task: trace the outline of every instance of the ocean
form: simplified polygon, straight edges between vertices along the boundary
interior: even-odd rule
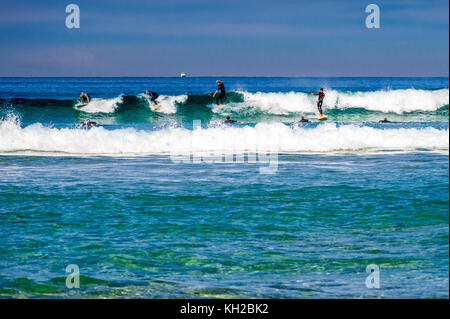
[[[0,298],[449,298],[449,78],[315,78],[188,77],[184,78],[0,78],[0,238]],[[223,79],[227,92],[226,103],[212,110],[205,106],[212,103],[217,79]],[[316,97],[311,94],[323,87],[326,95],[323,107],[328,121],[317,122]],[[147,88],[158,92],[161,109],[154,111],[144,93]],[[81,110],[75,107],[82,90],[90,95],[92,102]],[[89,119],[98,123],[95,128],[82,127],[80,123]],[[243,123],[225,124],[226,115]],[[79,272],[79,287],[70,286]],[[303,115],[310,123],[298,122]],[[391,123],[378,123],[386,117]]]

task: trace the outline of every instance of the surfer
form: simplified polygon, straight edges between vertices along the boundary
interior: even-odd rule
[[[322,106],[325,95],[323,91],[323,89],[322,87],[318,93],[311,93],[314,95],[318,95],[319,97],[317,101],[316,101],[319,112],[321,117],[323,117],[324,116],[322,110]]]
[[[379,123],[390,123],[392,122],[387,119],[388,118],[383,118],[385,119],[379,121]]]
[[[229,115],[228,117],[227,115],[226,120],[224,123],[226,124],[235,123],[239,123],[244,124],[240,121],[236,120],[231,120]]]
[[[225,97],[226,93],[223,81],[217,80],[216,82],[218,86],[218,87],[213,96],[213,97],[216,97],[216,103],[218,106],[220,100],[220,104],[223,104],[223,98]],[[219,91],[220,91],[220,93],[217,97],[216,96]]]
[[[159,104],[160,103],[156,100],[159,96],[159,94],[150,90],[146,90],[146,94],[150,97],[150,101],[155,105],[158,106]]]
[[[309,123],[310,121],[309,120],[304,118],[304,116],[302,116],[300,122],[303,123]]]
[[[93,127],[97,125],[97,123],[89,119],[85,121],[84,121],[80,124],[82,124],[82,127]]]
[[[85,92],[81,92],[80,96],[80,100],[82,104],[88,104],[90,102],[90,98]]]

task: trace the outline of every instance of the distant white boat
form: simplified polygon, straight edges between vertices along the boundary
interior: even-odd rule
[[[185,73],[181,73],[180,76],[180,77],[184,78],[182,77],[186,77],[186,74]]]

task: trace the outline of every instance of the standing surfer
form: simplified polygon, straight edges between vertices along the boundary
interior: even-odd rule
[[[318,95],[318,99],[317,102],[316,100],[318,111],[319,109],[320,117],[324,117],[322,110],[322,106],[325,95],[323,91],[323,89],[322,87],[318,93],[311,93],[314,95]]]
[[[220,100],[220,104],[223,104],[223,98],[225,97],[226,93],[223,81],[217,80],[216,82],[218,86],[218,87],[213,96],[213,97],[216,97],[216,103],[218,106]],[[217,97],[216,96],[219,91],[220,91],[220,93]]]

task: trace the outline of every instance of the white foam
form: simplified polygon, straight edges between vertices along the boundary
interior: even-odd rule
[[[169,127],[154,131],[147,131],[128,128],[112,130],[96,127],[88,130],[84,129],[64,128],[60,129],[44,126],[39,123],[22,128],[16,119],[8,119],[0,122],[0,153],[50,152],[72,154],[127,155],[166,154],[190,154],[194,152],[230,153],[261,152],[265,151],[291,153],[314,152],[356,152],[378,150],[390,150],[411,151],[419,149],[449,150],[449,130],[430,128],[391,128],[379,129],[366,126],[350,125],[337,126],[333,123],[325,123],[311,129],[299,126],[289,126],[279,122],[267,123],[260,123],[255,126],[233,127],[219,126],[193,130],[177,127]]]
[[[327,100],[323,103],[329,107],[337,106],[338,108],[359,107],[374,111],[391,112],[399,113],[415,111],[434,111],[445,105],[449,105],[449,89],[443,89],[431,91],[429,90],[406,89],[400,90],[388,90],[368,92],[343,93],[332,90],[327,94]]]
[[[113,98],[108,99],[94,98],[91,99],[90,103],[82,108],[77,108],[77,110],[83,111],[89,113],[114,113],[116,109],[118,106],[122,101],[123,96],[121,94],[120,96]]]
[[[167,114],[172,114],[176,113],[177,109],[176,104],[179,103],[184,103],[188,99],[188,95],[170,96],[164,95],[160,95],[158,98],[158,102],[160,103],[161,107],[157,110],[155,111]],[[150,98],[145,94],[140,94],[140,96],[145,97],[147,101],[150,108],[153,109],[155,108],[150,104]]]
[[[442,89],[433,91],[416,89],[402,89],[400,90],[385,90],[369,92],[343,92],[335,90],[325,90],[326,95],[323,105],[324,110],[331,109],[362,108],[373,111],[401,113],[415,111],[434,111],[445,105],[449,105],[449,89]],[[240,103],[229,103],[215,110],[220,113],[224,112],[244,110],[248,112],[262,112],[267,114],[286,115],[290,113],[317,113],[316,101],[318,97],[311,94],[299,92],[275,93],[252,93],[241,91],[244,97],[244,102]]]

